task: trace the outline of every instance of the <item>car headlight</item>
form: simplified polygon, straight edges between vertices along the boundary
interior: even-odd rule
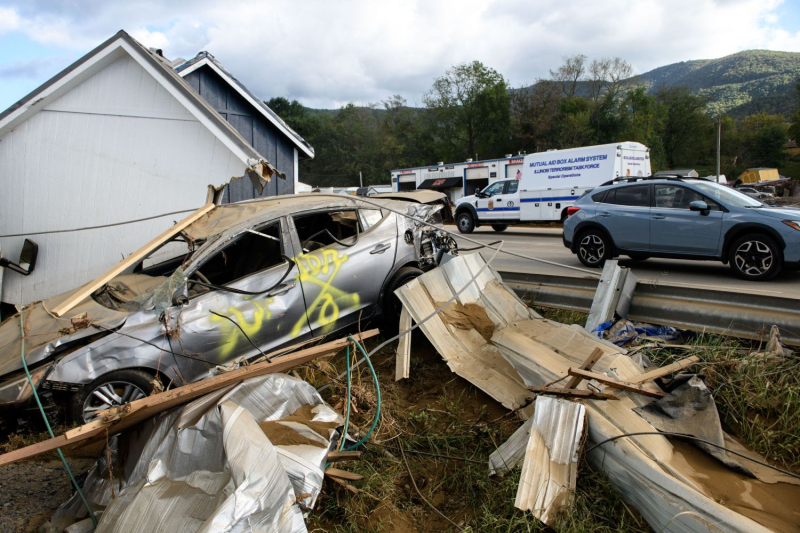
[[[800,220],[783,220],[783,223],[791,227],[796,230],[800,231]]]
[[[20,378],[12,379],[0,384],[0,404],[11,404],[23,402],[29,398],[32,393],[27,376],[23,375]],[[52,365],[47,364],[31,372],[31,376],[34,386],[38,387]]]

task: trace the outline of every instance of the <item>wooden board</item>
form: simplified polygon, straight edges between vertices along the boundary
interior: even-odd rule
[[[580,367],[580,370],[590,370],[594,365],[605,353],[599,348],[595,348]],[[567,389],[572,389],[576,388],[583,378],[583,377],[573,374],[569,374],[573,377],[563,386]]]
[[[648,390],[637,384],[622,382],[604,374],[593,372],[586,370],[570,368],[568,371],[569,375],[582,379],[589,380],[594,380],[614,388],[637,393],[647,396],[659,398],[665,396],[665,393]]]
[[[692,365],[700,361],[699,357],[695,356],[690,356],[679,360],[669,365],[647,372],[629,380],[630,383],[636,384],[654,380],[677,372]]]
[[[592,390],[548,387],[530,387],[529,390],[538,394],[561,396],[567,398],[586,398],[600,400],[619,400],[619,398],[613,395],[591,391]]]
[[[357,481],[363,479],[363,476],[352,472],[346,471],[331,467],[330,467],[325,470],[325,475],[331,477],[353,481]]]
[[[399,337],[396,360],[396,364],[395,381],[409,378],[410,374],[410,360],[411,332]],[[400,314],[399,321],[399,331],[401,332],[409,329],[412,325],[411,316],[406,308],[403,307]]]
[[[57,317],[62,316],[95,291],[147,256],[151,251],[184,229],[217,206],[210,203],[205,205],[155,238],[133,253],[102,275],[83,287],[73,295],[57,306],[50,311]]]
[[[246,379],[273,373],[285,372],[322,356],[336,353],[345,347],[350,341],[345,338],[316,346],[280,357],[272,362],[265,362],[252,365],[137,400],[119,408],[107,410],[106,414],[91,422],[50,439],[0,455],[0,466],[31,457],[35,455],[61,447],[74,445],[95,438],[105,438],[107,429],[109,435],[114,435],[158,413],[190,401],[230,385],[238,383]],[[361,340],[378,335],[378,329],[373,329],[352,337]]]

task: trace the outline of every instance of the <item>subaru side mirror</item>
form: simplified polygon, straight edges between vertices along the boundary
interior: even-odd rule
[[[689,207],[691,211],[699,211],[703,215],[707,215],[709,211],[709,208],[706,202],[698,200],[699,201],[694,201],[690,202]]]
[[[35,268],[38,255],[38,244],[31,240],[25,239],[18,263],[13,263],[7,259],[0,258],[0,267],[3,267],[26,276],[30,274]]]

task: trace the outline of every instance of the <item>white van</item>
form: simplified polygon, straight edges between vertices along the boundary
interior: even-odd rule
[[[503,231],[509,225],[521,222],[562,221],[567,218],[567,209],[586,191],[619,177],[639,177],[652,175],[648,147],[635,141],[536,153],[525,156],[521,176],[517,179],[497,180],[473,195],[457,199],[455,217],[460,233],[471,233],[476,226],[490,225],[497,231]]]

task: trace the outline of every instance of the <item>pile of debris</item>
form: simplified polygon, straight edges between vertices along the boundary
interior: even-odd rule
[[[415,321],[452,370],[527,420],[489,459],[490,474],[502,474],[523,464],[515,506],[532,512],[547,525],[556,525],[555,517],[569,507],[582,457],[604,472],[626,502],[636,509],[655,531],[797,531],[800,526],[800,476],[776,468],[723,432],[713,397],[700,376],[678,373],[699,361],[694,355],[664,367],[645,371],[625,350],[576,325],[568,326],[544,319],[525,306],[477,254],[455,258],[400,288],[397,293],[410,319]],[[675,375],[661,388],[653,381]],[[408,362],[398,363],[398,370],[408,369]],[[617,301],[605,306],[613,314]],[[439,314],[433,312],[451,299]],[[687,441],[708,453],[698,452]],[[606,320],[595,316],[598,325]]]

